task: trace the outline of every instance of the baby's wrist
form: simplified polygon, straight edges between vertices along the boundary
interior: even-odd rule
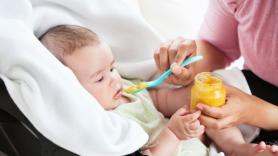
[[[166,128],[167,133],[168,135],[173,137],[175,139],[179,141],[180,141],[179,137],[178,136],[175,132],[175,131],[170,128],[172,127],[169,127],[169,124]]]
[[[167,128],[169,135],[171,132],[171,136],[172,134],[174,138],[175,137],[177,140],[181,141],[181,137],[180,139],[179,134],[176,133],[178,132],[174,130],[176,129],[168,125]]]

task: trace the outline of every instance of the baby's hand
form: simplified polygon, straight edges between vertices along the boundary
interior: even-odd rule
[[[193,113],[187,112],[185,108],[180,108],[180,109],[176,111],[177,112],[173,114],[168,124],[168,128],[181,140],[183,140],[201,136],[204,132],[204,126],[200,124],[199,120],[198,119],[200,116],[201,112],[199,111],[197,111]]]

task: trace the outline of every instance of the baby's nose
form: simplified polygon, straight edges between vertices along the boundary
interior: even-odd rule
[[[120,85],[120,82],[117,76],[111,76],[110,82],[110,86]]]

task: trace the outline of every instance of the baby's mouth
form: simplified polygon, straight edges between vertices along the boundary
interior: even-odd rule
[[[122,89],[120,89],[115,93],[114,98],[115,100],[116,98],[116,100],[120,98],[122,94]]]

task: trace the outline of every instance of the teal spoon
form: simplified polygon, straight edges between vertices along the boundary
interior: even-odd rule
[[[131,94],[135,94],[147,88],[151,88],[156,87],[162,84],[164,80],[172,74],[172,70],[171,68],[166,71],[160,76],[156,79],[152,81],[146,82],[141,82],[135,85],[129,86],[125,89],[124,88],[124,92],[130,93]],[[197,55],[188,58],[182,62],[181,66],[183,67],[195,62],[199,61],[199,60],[203,59],[203,56],[199,55]]]

